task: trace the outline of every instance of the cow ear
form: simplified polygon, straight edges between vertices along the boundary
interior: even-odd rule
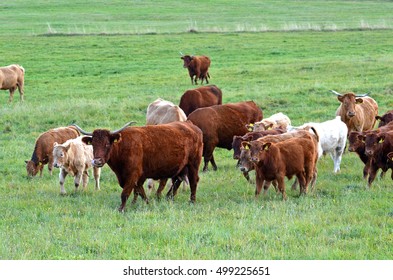
[[[385,136],[383,135],[379,137],[378,137],[377,141],[378,139],[378,143],[383,143],[385,139]]]
[[[265,129],[266,130],[271,130],[273,127],[273,123],[271,123],[267,125]]]
[[[391,152],[387,154],[387,158],[391,161],[393,161],[393,152]]]
[[[92,137],[90,136],[83,136],[85,137],[81,137],[83,138],[81,139],[83,143],[85,143],[87,145],[91,145],[92,143]]]
[[[184,56],[182,56],[181,59],[184,60]]]
[[[113,143],[115,143],[121,140],[121,133],[114,133],[116,134],[111,134],[110,138],[110,142]]]
[[[379,115],[375,116],[376,121],[377,120],[381,120],[381,116],[377,116]]]
[[[253,131],[254,125],[255,124],[250,123],[251,124],[247,124],[245,125],[249,132],[250,130],[250,132]]]
[[[241,147],[244,149],[249,150],[250,148],[250,143],[248,141],[244,141],[241,143]]]
[[[363,99],[361,98],[356,98],[355,100],[356,102],[354,103],[359,104],[363,103]]]
[[[344,96],[337,96],[338,100],[342,103],[344,100]]]
[[[263,145],[262,147],[264,151],[265,149],[266,151],[269,150],[269,149],[271,145],[271,143],[269,142],[264,144]]]
[[[53,143],[53,147],[55,147],[59,144],[56,142],[55,142]]]

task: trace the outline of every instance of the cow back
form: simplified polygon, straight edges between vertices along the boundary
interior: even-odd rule
[[[219,105],[222,104],[222,91],[218,87],[214,85],[205,86],[194,89],[188,90],[184,92],[180,99],[179,106],[184,112],[187,116],[194,111],[199,108],[207,107],[215,105]]]

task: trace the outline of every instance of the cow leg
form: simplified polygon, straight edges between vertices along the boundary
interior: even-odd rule
[[[264,189],[263,195],[266,196],[267,194],[268,189],[269,189],[272,182],[271,181],[267,181],[265,180],[263,185],[263,189]]]
[[[93,174],[95,181],[95,188],[96,190],[100,190],[100,180],[101,168],[93,167]]]
[[[17,86],[18,88],[18,90],[20,94],[20,101],[24,101],[24,82],[22,81],[20,81]]]
[[[375,178],[378,170],[379,169],[375,164],[371,164],[369,171],[371,172],[369,172],[368,183],[368,187],[371,188],[371,185]]]
[[[181,180],[180,179],[176,177],[177,178],[172,178],[172,184],[170,189],[167,194],[167,198],[169,198],[173,200],[174,197],[177,193],[177,191],[181,183]]]
[[[48,165],[48,170],[51,176],[52,176],[53,166],[53,158],[49,158]]]
[[[296,175],[299,182],[300,188],[300,194],[305,194],[307,190],[307,183],[308,183],[306,178],[304,172],[301,172]]]
[[[68,173],[64,170],[65,169],[60,168],[59,177],[60,189],[60,193],[63,195],[67,194],[66,193],[64,186],[65,179]]]
[[[82,174],[82,181],[83,189],[86,190],[87,188],[89,177],[88,171],[86,169]]]
[[[16,89],[16,87],[13,87],[9,89],[10,94],[9,99],[9,103],[11,103],[12,102],[14,93]]]
[[[40,177],[42,177],[43,169],[43,164],[42,163],[38,165],[38,169],[40,174]]]
[[[159,181],[159,186],[156,193],[156,196],[159,200],[161,197],[162,191],[163,191],[166,185],[168,179],[162,179],[160,180]],[[170,189],[171,191],[172,187],[172,185]]]
[[[74,181],[75,189],[76,192],[78,189],[80,184],[81,184],[83,173],[81,174],[79,171],[76,175],[75,173]]]
[[[318,171],[316,167],[315,167],[312,178],[310,184],[312,190],[314,190],[318,174]]]
[[[248,171],[243,171],[242,173],[244,177],[245,177],[248,182],[250,182],[250,178],[249,173]]]
[[[188,169],[188,177],[190,188],[191,193],[190,196],[190,202],[195,203],[196,199],[196,195],[197,185],[199,180],[198,169],[198,165],[196,166],[189,166]]]
[[[262,189],[264,181],[265,180],[258,175],[260,174],[257,174],[256,178],[256,182],[255,197],[256,198],[258,197]]]
[[[284,177],[281,176],[277,178],[278,188],[282,195],[282,199],[285,200],[287,199],[286,192],[285,193],[285,188]]]
[[[296,177],[291,187],[292,190],[296,190],[299,183],[297,178]]]

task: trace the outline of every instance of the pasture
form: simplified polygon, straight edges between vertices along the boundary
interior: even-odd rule
[[[192,1],[180,4],[174,1],[156,6],[148,1],[115,1],[107,7],[100,0],[88,9],[82,4],[63,6],[53,1],[41,10],[40,1],[18,1],[0,5],[0,21],[4,23],[7,15],[16,14],[16,18],[1,26],[1,66],[17,62],[25,68],[25,101],[21,104],[18,91],[12,103],[8,105],[8,91],[0,91],[0,237],[0,259],[46,260],[51,259],[109,259],[114,260],[187,259],[393,259],[393,193],[391,171],[382,179],[376,179],[370,190],[362,177],[363,165],[356,155],[346,152],[343,157],[340,174],[333,174],[333,161],[325,156],[318,164],[318,177],[315,189],[302,197],[287,184],[288,201],[284,202],[271,188],[266,197],[254,198],[254,186],[246,182],[232,157],[232,151],[216,149],[214,153],[219,170],[200,173],[196,205],[189,205],[189,190],[180,190],[174,201],[158,200],[151,194],[148,206],[140,198],[135,205],[128,204],[124,215],[118,212],[121,190],[113,173],[106,165],[102,170],[100,191],[94,191],[94,179],[90,178],[88,190],[75,193],[71,177],[66,180],[67,195],[60,196],[57,169],[51,178],[45,166],[42,178],[27,179],[24,161],[30,159],[36,138],[46,130],[75,122],[86,130],[101,128],[117,129],[130,120],[143,125],[148,104],[159,97],[177,103],[185,90],[192,88],[187,70],[182,68],[179,52],[210,55],[211,59],[210,82],[223,90],[223,103],[253,100],[261,107],[266,117],[281,111],[290,117],[293,125],[332,119],[339,104],[336,97],[328,91],[368,93],[378,102],[380,115],[393,107],[393,59],[391,10],[393,3],[388,1],[299,1],[302,16],[289,1],[278,1],[290,6],[275,5],[276,1],[266,1],[265,7],[258,5],[258,1],[229,1],[227,9],[212,21],[205,21],[203,5],[194,6]],[[285,25],[300,26],[296,31],[285,29]],[[196,15],[183,13],[192,7]],[[307,28],[328,25],[336,28]],[[190,28],[202,32],[187,32]],[[246,4],[256,9],[245,9]]]

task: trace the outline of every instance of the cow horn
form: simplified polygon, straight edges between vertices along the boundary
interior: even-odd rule
[[[354,95],[357,97],[365,97],[369,95],[371,93],[364,93],[366,94],[358,95]]]
[[[121,128],[115,131],[111,131],[110,133],[113,134],[119,133],[120,132],[127,127],[132,124],[133,124],[137,123],[134,121],[130,121]]]
[[[179,52],[181,56],[185,56],[184,55],[181,51]]]
[[[75,124],[71,124],[71,126],[73,126],[82,134],[91,136],[94,135],[90,132],[87,132],[85,131],[77,125]]]
[[[331,90],[329,91],[337,95],[337,96],[341,96],[343,95],[333,90]]]

